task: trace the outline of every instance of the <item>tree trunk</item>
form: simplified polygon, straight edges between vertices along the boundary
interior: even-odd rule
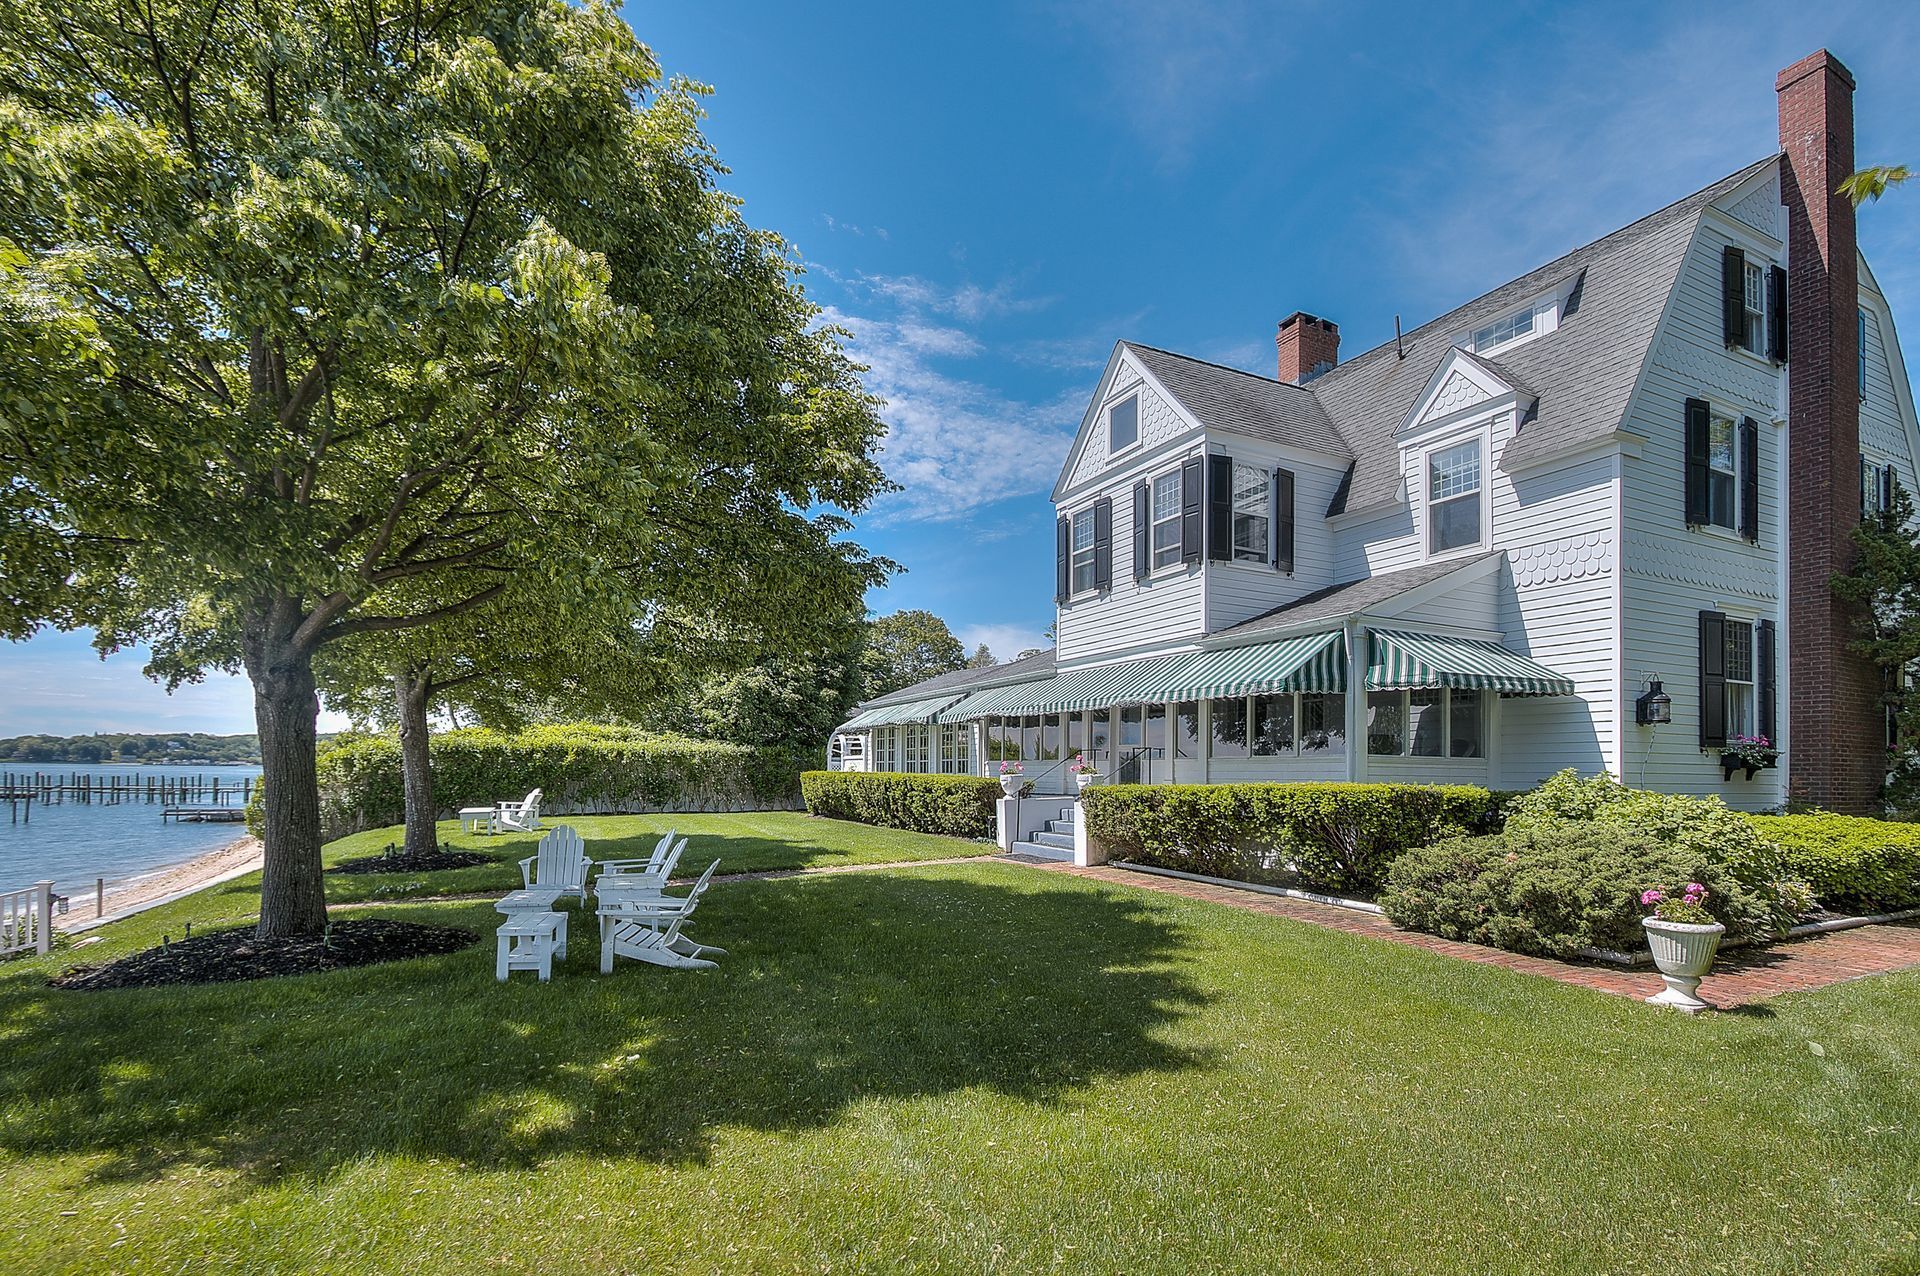
[[[253,687],[264,784],[264,860],[258,938],[270,939],[323,933],[327,924],[321,856],[321,834],[316,766],[317,695],[310,652],[284,639],[285,627],[265,619],[246,625],[245,662]]]
[[[427,705],[431,678],[422,670],[402,670],[394,675],[393,684],[399,735],[404,797],[405,838],[404,849],[409,854],[433,852],[437,846],[436,812],[431,775]]]

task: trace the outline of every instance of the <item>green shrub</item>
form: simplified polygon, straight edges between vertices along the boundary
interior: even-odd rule
[[[913,831],[976,839],[996,836],[996,803],[1003,791],[997,778],[950,775],[831,771],[807,771],[799,778],[806,806],[810,814]]]
[[[1082,797],[1089,832],[1118,857],[1209,875],[1248,880],[1279,879],[1294,875],[1306,883],[1331,890],[1369,893],[1377,889],[1391,860],[1406,849],[1470,831],[1489,817],[1494,802],[1487,790],[1469,786],[1333,783],[1251,783],[1208,785],[1119,785],[1090,787]]]
[[[1772,915],[1771,892],[1754,890],[1713,856],[1601,819],[1541,822],[1495,835],[1452,839],[1405,853],[1392,864],[1380,902],[1388,917],[1400,925],[1445,937],[1531,954],[1566,958],[1593,947],[1631,952],[1643,947],[1641,892],[1650,886],[1669,887],[1695,880],[1707,887],[1706,907],[1728,930],[1729,937],[1750,938],[1767,934]]]
[[[1920,825],[1821,812],[1795,815],[1747,817],[1760,835],[1782,847],[1790,871],[1807,881],[1823,905],[1836,912],[1871,913],[1920,907]]]
[[[1555,774],[1536,789],[1507,803],[1505,830],[1523,833],[1566,821],[1592,821],[1616,826],[1676,850],[1687,862],[1710,863],[1722,868],[1742,885],[1742,898],[1767,901],[1766,915],[1740,919],[1740,933],[1769,938],[1782,933],[1811,907],[1807,884],[1793,873],[1780,846],[1764,837],[1748,817],[1726,806],[1719,798],[1630,789],[1604,774],[1583,778],[1571,769]]]
[[[245,808],[244,821],[249,833],[256,838],[263,838],[265,810],[264,797],[264,777],[255,782]]]
[[[521,798],[534,787],[543,790],[543,811],[555,814],[791,809],[797,806],[803,757],[798,751],[721,743],[596,724],[566,724],[504,733],[478,727],[435,734],[429,742],[435,801],[443,817],[461,808]],[[355,736],[341,741],[319,754],[322,821],[330,837],[398,822],[404,811],[398,742],[390,737]]]

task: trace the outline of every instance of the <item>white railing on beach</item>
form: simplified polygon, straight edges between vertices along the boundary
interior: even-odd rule
[[[53,882],[44,880],[29,888],[0,894],[0,957],[30,950],[44,955],[50,951],[52,939]]]

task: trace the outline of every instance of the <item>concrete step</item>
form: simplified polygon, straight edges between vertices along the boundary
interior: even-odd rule
[[[1035,833],[1031,835],[1031,840],[1041,845],[1065,850],[1071,852],[1074,845],[1074,838],[1071,832],[1064,833],[1050,830]]]
[[[1012,854],[1034,859],[1063,862],[1072,862],[1072,848],[1063,849],[1030,841],[1022,841],[1014,844]]]
[[[1075,824],[1070,821],[1049,820],[1045,829],[1049,833],[1064,835],[1070,839],[1074,836]]]

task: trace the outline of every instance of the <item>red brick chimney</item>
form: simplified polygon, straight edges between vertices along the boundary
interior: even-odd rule
[[[1853,612],[1834,597],[1830,579],[1854,561],[1849,532],[1859,519],[1858,277],[1855,210],[1835,188],[1854,171],[1853,76],[1829,51],[1821,50],[1781,71],[1776,78],[1788,257],[1788,463],[1798,480],[1788,486],[1788,655],[1792,672],[1787,760],[1790,796],[1836,810],[1860,812],[1874,805],[1885,772],[1879,676],[1874,666],[1851,652],[1857,633]]]
[[[1278,354],[1278,379],[1283,382],[1301,384],[1330,369],[1338,362],[1339,331],[1336,324],[1303,312],[1295,312],[1280,323],[1276,339]]]

